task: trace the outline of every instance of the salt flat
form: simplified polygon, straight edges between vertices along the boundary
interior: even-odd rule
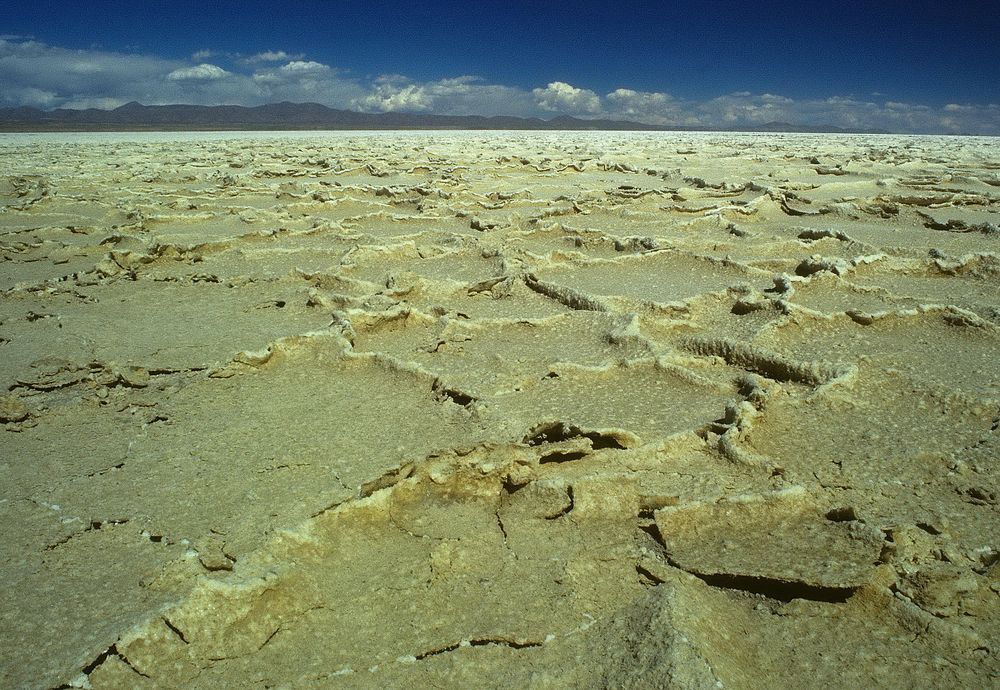
[[[985,687],[1000,674],[1000,520],[1000,141],[994,138],[676,133],[347,133],[0,135],[0,559],[0,687],[84,687]]]

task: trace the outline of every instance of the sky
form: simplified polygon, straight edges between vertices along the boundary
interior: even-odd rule
[[[927,132],[1000,134],[1000,12],[988,2],[805,0],[612,2],[424,1],[305,0],[287,4],[258,0],[204,2],[96,0],[84,3],[34,1],[0,6],[0,106],[114,108],[127,102],[255,105],[286,100],[373,112],[400,111],[448,114],[603,117],[663,124],[732,127],[773,122]]]

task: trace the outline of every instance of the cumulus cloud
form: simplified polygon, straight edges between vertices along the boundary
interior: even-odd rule
[[[63,107],[77,107],[80,103],[93,99],[109,99],[123,103],[129,100],[155,100],[168,73],[185,66],[183,62],[151,56],[133,55],[95,50],[73,50],[49,46],[39,41],[0,39],[0,85],[0,105],[8,106],[29,105],[46,108]]]
[[[569,114],[599,114],[602,110],[601,101],[596,93],[588,89],[578,88],[563,82],[556,81],[548,84],[546,88],[536,88],[532,92],[539,107],[545,111]]]
[[[633,120],[651,124],[681,126],[697,126],[701,123],[687,108],[685,103],[664,92],[644,92],[621,88],[608,93],[605,97],[605,116],[617,119]]]
[[[283,50],[268,50],[245,58],[245,62],[252,64],[266,62],[282,62],[294,60],[299,60],[305,55],[299,54],[290,54]]]
[[[230,73],[218,66],[206,63],[203,63],[198,65],[190,67],[177,69],[169,73],[166,78],[172,81],[208,81],[226,78]]]
[[[351,100],[361,96],[368,91],[355,81],[342,77],[335,69],[317,62],[289,60],[284,66],[261,65],[250,70],[225,68],[216,64],[96,50],[70,50],[33,41],[3,39],[0,45],[0,106],[31,106],[46,109],[59,108],[116,107],[132,100],[151,105],[172,103],[257,105],[281,100],[319,102],[336,107],[347,107]]]
[[[315,61],[292,61],[281,66],[258,69],[250,78],[258,84],[267,85],[287,85],[297,83],[315,82],[317,80],[325,80],[335,78],[334,70],[329,66]]]
[[[263,102],[289,101],[294,102],[314,102],[338,108],[347,108],[352,99],[360,97],[367,90],[356,81],[345,77],[333,67],[314,61],[292,60],[283,65],[259,68],[248,78],[256,87]]]
[[[330,71],[330,66],[314,61],[309,61],[295,60],[284,65],[280,68],[283,72],[290,73],[314,73]]]
[[[189,61],[99,50],[72,50],[49,45],[24,37],[0,37],[0,106],[30,106],[40,108],[112,108],[133,100],[152,105],[170,103],[257,105],[276,101],[315,102],[333,107],[374,112],[414,112],[459,115],[508,115],[549,118],[559,115],[630,120],[666,126],[740,129],[778,121],[802,125],[919,132],[1000,134],[1000,104],[951,103],[941,106],[885,100],[873,93],[865,97],[840,96],[818,99],[794,99],[778,94],[739,91],[704,100],[685,99],[663,91],[640,91],[622,87],[601,95],[585,87],[557,81],[532,90],[488,82],[469,75],[418,82],[402,75],[383,75],[373,79],[360,79],[329,65],[281,50],[269,50],[247,57],[198,50]]]
[[[367,95],[355,101],[354,105],[360,109],[379,112],[425,112],[434,109],[441,110],[436,107],[442,99],[453,99],[470,93],[477,78],[465,76],[420,84],[414,83],[402,75],[382,75],[376,79]]]
[[[485,116],[506,115],[529,117],[538,115],[538,109],[529,93],[518,88],[482,83],[479,78],[468,75],[421,83],[416,83],[401,75],[382,75],[373,82],[365,95],[352,101],[351,105],[354,109],[373,112],[428,112],[451,115],[481,115]]]
[[[988,107],[977,108],[964,122],[947,121],[945,108],[934,108],[924,105],[890,101],[882,103],[837,95],[824,99],[797,100],[781,97],[738,93],[718,97],[697,105],[697,118],[711,126],[735,127],[759,125],[774,122],[783,122],[816,126],[830,126],[860,129],[883,129],[891,131],[913,131],[940,132],[1000,130],[1000,120],[990,115]]]
[[[641,92],[629,89],[620,88],[607,94],[607,100],[627,112],[632,112],[636,114],[642,114],[646,112],[654,112],[662,108],[671,101],[672,97],[665,93],[659,92]]]
[[[379,112],[407,111],[418,112],[429,110],[433,104],[433,96],[427,87],[411,83],[408,79],[400,75],[384,75],[375,80],[369,93],[355,100],[352,105],[361,110]]]

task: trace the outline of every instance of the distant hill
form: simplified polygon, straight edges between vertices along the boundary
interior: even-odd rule
[[[230,105],[208,106],[186,105],[165,105],[145,106],[134,101],[111,110],[91,109],[59,109],[48,111],[28,107],[0,108],[0,132],[112,131],[311,130],[552,130],[655,131],[701,131],[709,128],[651,125],[637,122],[600,119],[593,120],[562,116],[548,120],[507,116],[464,116],[409,113],[370,113],[333,109],[320,104],[283,102],[252,107]],[[849,130],[831,126],[812,127],[773,122],[753,128],[738,128],[738,131],[784,132],[885,133],[880,130]]]

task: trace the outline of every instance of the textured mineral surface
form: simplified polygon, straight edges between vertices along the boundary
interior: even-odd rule
[[[991,687],[1000,673],[1000,140],[957,136],[509,133],[2,135],[0,157],[0,688],[532,687],[730,688]]]

